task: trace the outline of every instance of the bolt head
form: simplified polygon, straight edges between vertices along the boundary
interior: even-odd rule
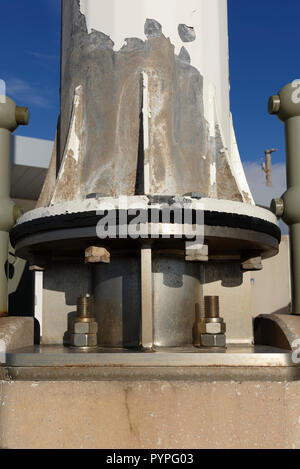
[[[210,347],[222,348],[226,347],[226,338],[225,334],[202,334],[200,338],[201,346],[203,347],[212,348]]]

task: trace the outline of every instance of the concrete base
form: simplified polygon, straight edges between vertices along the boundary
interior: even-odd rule
[[[102,366],[102,377],[97,375],[97,366],[52,366],[28,367],[0,366],[0,448],[5,449],[153,449],[228,449],[300,449],[300,385],[299,368],[286,363],[282,366],[235,366],[230,367],[196,367],[193,372],[190,367],[170,373],[170,366],[159,371],[151,366],[147,367],[149,377],[136,374],[137,367],[116,367]],[[27,345],[33,338],[33,320],[29,318],[6,318],[0,321],[0,331],[8,349]],[[284,316],[284,320],[299,321],[299,318]]]
[[[4,318],[0,318],[0,363],[5,363],[6,361],[5,354],[13,350],[25,347],[34,345],[34,319],[29,317],[6,317]]]
[[[110,449],[169,448],[191,449],[205,448],[300,448],[300,383],[274,382],[192,382],[162,381],[120,382],[50,382],[31,382],[20,381],[0,382],[0,447],[9,449],[30,448],[101,448]]]

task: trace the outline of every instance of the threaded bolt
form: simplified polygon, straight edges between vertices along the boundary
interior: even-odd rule
[[[219,312],[219,297],[217,296],[207,296],[204,298],[205,310],[205,317],[208,318],[219,318],[220,313]]]
[[[94,299],[88,293],[87,295],[79,297],[77,301],[77,313],[78,317],[93,317],[94,313]]]

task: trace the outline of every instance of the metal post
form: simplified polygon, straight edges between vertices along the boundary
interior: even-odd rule
[[[152,249],[151,244],[144,243],[141,248],[141,280],[142,302],[141,333],[141,344],[144,349],[152,349],[153,345],[153,313],[152,290]]]
[[[269,114],[276,114],[281,121],[285,123],[286,147],[287,190],[281,199],[273,200],[271,207],[275,214],[282,219],[290,227],[291,250],[291,272],[292,294],[292,314],[296,315],[300,315],[300,290],[299,286],[300,278],[300,183],[300,110],[299,87],[299,82],[295,82],[285,86],[277,95],[271,97],[269,101]]]
[[[0,98],[0,164],[1,168],[0,175],[0,317],[8,316],[8,302],[7,279],[5,268],[8,258],[9,231],[14,225],[17,219],[20,215],[20,211],[10,198],[10,184],[11,180],[10,143],[11,133],[20,125],[27,125],[29,121],[29,113],[27,108],[23,108],[17,107],[13,101],[5,96],[1,95]]]
[[[268,187],[272,187],[272,159],[271,154],[279,150],[277,149],[269,149],[265,151],[265,157],[266,161],[267,162],[263,163],[262,168],[266,174],[267,186]]]

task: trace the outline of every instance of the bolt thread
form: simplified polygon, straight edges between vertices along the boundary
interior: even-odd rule
[[[207,296],[204,298],[205,310],[205,317],[208,318],[219,318],[220,314],[219,309],[219,297],[217,296]]]
[[[77,311],[78,317],[90,317],[94,315],[94,300],[92,296],[86,295],[87,296],[82,296],[78,298],[77,303]]]

